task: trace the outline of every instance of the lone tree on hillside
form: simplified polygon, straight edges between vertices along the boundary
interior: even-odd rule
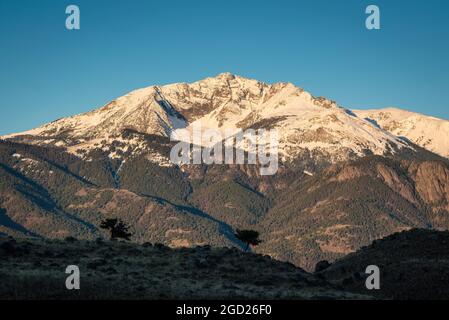
[[[128,233],[129,226],[127,225],[122,221],[116,218],[111,218],[113,219],[106,219],[101,222],[100,228],[109,230],[110,232],[110,240],[113,241],[117,240],[119,238],[124,239],[129,241],[132,235],[129,231]]]
[[[247,244],[246,245],[245,252],[248,251],[250,245],[255,246],[261,243],[262,242],[259,238],[259,232],[252,230],[238,230],[235,234],[236,238]]]

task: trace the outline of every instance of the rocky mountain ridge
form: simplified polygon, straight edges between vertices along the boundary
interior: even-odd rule
[[[133,91],[122,97],[116,99],[99,109],[83,114],[58,120],[38,128],[22,133],[2,137],[3,139],[42,145],[52,145],[64,148],[80,157],[87,150],[100,149],[104,150],[114,143],[121,144],[120,151],[130,150],[134,153],[139,153],[143,146],[141,141],[123,138],[122,133],[127,130],[164,137],[177,137],[177,131],[184,130],[191,132],[192,125],[201,124],[204,130],[210,128],[222,131],[226,129],[241,130],[250,129],[276,129],[279,137],[279,148],[282,160],[290,160],[308,153],[327,159],[332,162],[343,161],[372,154],[381,155],[391,155],[406,149],[412,152],[415,148],[405,141],[379,128],[370,121],[360,117],[326,98],[316,97],[290,83],[268,84],[226,73],[190,84],[182,83],[161,86],[153,86]],[[121,157],[116,153],[110,152],[110,157]]]

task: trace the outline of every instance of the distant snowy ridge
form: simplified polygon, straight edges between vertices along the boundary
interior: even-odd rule
[[[354,113],[363,118],[373,122],[396,136],[403,137],[420,146],[444,157],[449,158],[449,121],[430,116],[395,108],[385,108],[387,109],[367,110],[354,110]]]

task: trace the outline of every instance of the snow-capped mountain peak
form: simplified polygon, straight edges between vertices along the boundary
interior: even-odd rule
[[[384,155],[393,153],[404,148],[414,150],[407,142],[368,119],[339,106],[336,102],[322,97],[316,97],[290,83],[280,83],[270,84],[227,73],[222,74],[191,83],[177,83],[161,86],[152,86],[136,90],[116,99],[99,109],[86,113],[58,120],[27,132],[6,136],[2,139],[14,139],[28,143],[49,144],[67,148],[71,152],[79,153],[84,149],[99,147],[104,148],[113,141],[118,140],[135,148],[137,144],[142,152],[146,147],[135,141],[123,141],[122,132],[127,129],[137,132],[165,137],[176,136],[176,130],[187,130],[199,122],[203,128],[244,130],[249,129],[277,129],[279,138],[279,152],[284,161],[306,153],[324,158],[331,162],[372,154]]]

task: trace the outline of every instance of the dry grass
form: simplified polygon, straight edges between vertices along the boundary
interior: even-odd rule
[[[290,264],[276,261],[267,256],[244,253],[236,249],[202,247],[173,249],[160,245],[139,245],[127,243],[113,242],[41,240],[15,240],[0,236],[0,275],[2,282],[0,288],[0,299],[237,299],[342,299],[364,297],[337,290],[326,282]],[[69,265],[78,265],[81,272],[81,289],[69,291],[65,287],[65,268]]]

